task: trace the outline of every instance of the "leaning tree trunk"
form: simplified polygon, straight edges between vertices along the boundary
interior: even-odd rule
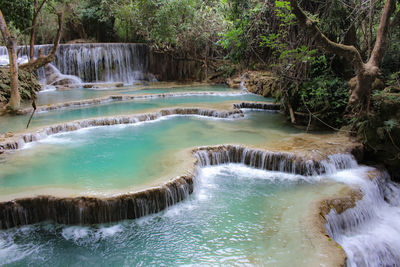
[[[356,72],[356,77],[352,79],[351,94],[349,101],[349,105],[355,106],[357,103],[361,104],[361,109],[369,110],[369,101],[373,83],[377,77],[379,70],[379,66],[386,50],[387,37],[387,33],[391,25],[390,20],[391,15],[395,9],[395,0],[387,0],[383,9],[377,33],[375,44],[367,63],[364,63],[358,50],[353,46],[339,44],[332,41],[323,34],[318,27],[316,22],[309,18],[299,6],[296,0],[290,0],[292,11],[296,17],[299,24],[302,28],[306,29],[309,34],[314,37],[317,45],[318,46],[325,51],[344,57],[350,60]]]
[[[17,53],[17,43],[15,38],[11,35],[9,31],[1,10],[0,11],[0,30],[5,41],[9,57],[10,73],[10,99],[6,107],[14,111],[19,110],[21,97],[18,88],[18,76]]]
[[[17,43],[15,38],[10,38],[7,43],[7,48],[9,56],[10,68],[10,99],[7,105],[11,110],[15,111],[19,109],[20,107],[20,101],[21,99],[18,87],[19,87],[18,82],[18,74],[17,53]]]

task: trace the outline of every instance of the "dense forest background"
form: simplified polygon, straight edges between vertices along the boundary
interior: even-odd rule
[[[383,151],[384,155],[374,153],[379,157],[386,157],[395,165],[400,161],[400,151],[398,138],[400,134],[399,110],[400,96],[400,1],[392,1],[384,57],[379,66],[379,72],[368,97],[368,109],[363,112],[349,108],[349,91],[352,85],[350,79],[356,75],[352,58],[327,52],[317,46],[316,37],[299,25],[290,2],[297,1],[246,0],[46,0],[1,0],[0,6],[11,32],[17,36],[19,45],[29,45],[30,29],[35,12],[34,5],[44,4],[37,18],[36,36],[35,43],[40,44],[52,43],[58,28],[57,13],[64,13],[62,43],[99,42],[131,42],[148,44],[154,51],[170,55],[175,58],[198,61],[210,71],[205,78],[209,80],[216,77],[226,78],[250,71],[268,72],[279,79],[278,89],[271,92],[272,96],[282,103],[282,107],[291,121],[300,125],[324,127],[344,131],[358,136],[375,152]],[[336,44],[355,46],[364,62],[369,61],[377,37],[382,11],[389,0],[311,0],[298,1],[305,13],[324,35]]]

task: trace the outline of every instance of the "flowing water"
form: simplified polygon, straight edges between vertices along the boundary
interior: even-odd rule
[[[185,87],[159,88],[156,84],[151,86],[129,86],[121,88],[111,88],[95,89],[77,88],[72,90],[58,91],[39,92],[38,97],[37,105],[44,105],[65,102],[88,99],[102,97],[111,95],[128,94],[161,94],[166,93],[189,92],[234,92],[236,91],[224,86],[195,86],[191,87],[189,86]]]
[[[337,214],[333,209],[327,217],[328,221],[327,231],[345,250],[348,256],[347,266],[399,266],[400,262],[400,186],[390,181],[386,172],[378,172],[374,168],[366,167],[361,167],[354,170],[341,172],[334,175],[333,179],[358,186],[364,194],[363,199],[358,202],[355,208],[347,210],[341,214]],[[373,176],[375,180],[370,180]]]
[[[311,207],[317,201],[339,193],[348,186],[356,190],[360,189],[364,196],[355,206],[340,214],[332,210],[327,216],[326,232],[342,246],[348,257],[347,266],[400,266],[400,187],[389,181],[387,174],[370,167],[358,166],[350,156],[331,156],[329,162],[321,163],[328,174],[306,176],[259,170],[236,164],[209,166],[204,153],[198,156],[202,161],[195,180],[194,193],[184,201],[162,212],[139,219],[111,224],[84,226],[64,226],[47,222],[0,231],[0,265],[20,266],[25,265],[41,266],[80,265],[86,264],[103,266],[194,265],[258,265],[281,266],[329,266],[330,259],[315,241],[308,221]],[[153,185],[170,178],[172,173],[180,176],[192,166],[182,163],[193,157],[189,150],[196,146],[232,143],[254,145],[275,143],[299,131],[285,124],[282,115],[253,111],[245,113],[245,119],[213,119],[194,116],[168,116],[154,121],[125,125],[87,128],[72,132],[56,134],[29,144],[9,155],[0,157],[0,198],[7,201],[16,196],[31,196],[41,193],[75,195],[107,195]],[[60,45],[54,64],[63,74],[77,76],[85,82],[120,82],[132,85],[139,80],[153,81],[154,77],[148,72],[149,54],[147,46],[139,44],[80,44],[76,45]],[[184,105],[221,104],[237,101],[266,101],[262,98],[249,94],[226,95],[197,95],[113,102],[83,107],[68,108],[36,114],[30,127],[38,127],[74,120],[134,113]],[[41,92],[38,97],[39,104],[44,105],[120,94],[160,94],[172,92],[227,91],[226,87],[153,88],[131,86],[120,88],[99,88]],[[29,118],[25,116],[0,118],[0,132],[22,131]],[[0,46],[0,66],[8,63],[5,49]],[[52,45],[35,46],[35,55],[42,49],[48,54]],[[22,47],[19,62],[27,61],[27,50]],[[215,153],[213,163],[224,163],[222,155]],[[44,70],[38,70],[39,79],[45,79]],[[250,158],[250,165],[256,161],[255,156]]]
[[[106,103],[99,105],[85,106],[77,108],[71,108],[45,112],[35,114],[30,124],[30,128],[34,128],[40,126],[49,125],[69,121],[95,117],[113,116],[135,112],[143,112],[156,109],[177,106],[184,104],[192,104],[194,107],[200,104],[214,103],[215,104],[222,104],[228,102],[237,101],[238,103],[242,101],[260,101],[264,102],[268,99],[252,94],[238,94],[204,95],[198,94],[200,95],[195,95],[171,97],[159,97],[151,99],[141,99],[123,102],[116,102]],[[29,118],[30,114],[20,116],[6,116],[0,117],[0,133],[4,133],[10,131],[16,132],[25,129]]]
[[[3,198],[9,194],[23,191],[29,193],[44,186],[53,187],[70,188],[78,192],[88,194],[106,192],[110,189],[124,189],[148,183],[169,172],[176,167],[171,163],[178,152],[195,146],[212,145],[227,143],[260,144],[275,141],[289,134],[299,132],[293,128],[284,124],[280,114],[260,112],[249,112],[244,119],[235,120],[229,119],[207,119],[194,116],[174,116],[162,118],[157,121],[146,122],[130,125],[123,125],[89,128],[71,132],[53,135],[38,142],[28,144],[26,149],[17,151],[0,164],[0,194]]]
[[[307,227],[308,208],[314,201],[331,194],[342,187],[328,182],[318,183],[311,178],[295,175],[251,169],[242,165],[235,164],[201,169],[196,182],[195,192],[185,201],[163,212],[136,220],[104,225],[88,226],[66,226],[43,223],[0,232],[0,264],[41,266],[46,265],[57,266],[61,265],[76,266],[86,264],[100,266],[161,266],[192,265],[247,265],[292,266],[295,260],[297,266],[319,266],[330,259],[310,240],[310,231]]]
[[[149,49],[147,45],[143,44],[129,44],[116,43],[112,44],[60,44],[53,63],[62,74],[77,76],[85,82],[122,82],[128,84],[132,84],[139,80],[154,80],[154,76],[148,74],[149,56]],[[36,45],[34,49],[35,58],[39,55],[39,51],[43,49],[46,55],[51,51],[53,45]],[[29,47],[19,47],[20,51],[18,57],[21,62],[28,60],[27,55],[29,52]],[[0,47],[0,65],[8,64],[7,51],[5,47]],[[38,70],[38,76],[39,80],[45,80],[44,68]]]

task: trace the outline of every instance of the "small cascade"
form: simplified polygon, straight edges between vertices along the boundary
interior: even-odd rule
[[[398,266],[400,262],[400,226],[398,222],[400,221],[400,187],[391,181],[387,173],[370,168],[366,171],[365,168],[360,170],[344,174],[347,176],[342,179],[349,180],[359,186],[364,196],[358,201],[356,206],[346,210],[339,214],[334,208],[325,217],[327,221],[326,225],[327,233],[337,242],[343,247],[348,257],[347,266]]]
[[[59,198],[48,196],[42,196],[31,198],[22,199],[0,203],[0,229],[6,229],[18,226],[32,224],[39,222],[51,220],[60,224],[92,224],[107,223],[124,220],[138,218],[161,211],[187,198],[193,191],[193,176],[189,175],[176,178],[161,186],[139,192],[108,198],[80,197],[74,198]]]
[[[232,93],[228,94],[224,93],[206,92],[202,92],[200,93],[166,93],[160,94],[138,95],[113,95],[105,97],[89,99],[79,101],[75,101],[59,103],[50,105],[40,106],[37,108],[37,112],[44,112],[57,110],[69,108],[75,108],[79,107],[102,104],[106,103],[115,102],[148,99],[164,98],[175,97],[198,96],[232,96],[241,95],[241,93]],[[18,114],[20,115],[27,114],[32,112],[32,108],[27,108],[19,111]]]
[[[234,107],[239,109],[258,110],[277,111],[281,110],[280,109],[280,105],[278,104],[270,103],[266,103],[248,102],[241,102],[243,103],[234,104]]]
[[[89,44],[60,44],[56,54],[55,60],[52,63],[60,72],[66,75],[71,75],[79,77],[83,82],[122,82],[128,84],[132,84],[139,80],[156,81],[155,76],[148,72],[149,64],[149,50],[148,46],[144,44],[103,43],[93,43]],[[30,48],[22,45],[18,56],[20,61],[27,61]],[[53,45],[36,45],[34,53],[37,58],[41,49],[47,54],[51,51]],[[0,47],[0,64],[8,64],[8,59],[6,47]],[[42,68],[38,70],[38,76],[39,80],[45,80],[45,70]]]
[[[357,164],[354,158],[350,155],[345,155],[339,154],[328,157],[328,159],[320,161],[312,159],[306,159],[295,154],[283,152],[274,152],[263,150],[249,148],[241,146],[227,145],[214,147],[205,147],[199,148],[195,153],[196,158],[197,156],[199,166],[204,166],[217,165],[229,163],[239,163],[244,164],[250,167],[266,170],[311,176],[337,172],[338,170],[350,168]]]
[[[245,83],[246,83],[247,78],[245,74],[243,75],[242,75],[240,79],[241,79],[240,83],[239,88],[244,91],[247,91],[247,88]]]
[[[67,198],[60,198],[48,196],[41,196],[0,203],[0,228],[5,229],[17,226],[30,224],[48,220],[63,224],[88,224],[107,223],[121,220],[138,218],[150,214],[158,212],[184,199],[193,192],[195,179],[193,173],[173,179],[164,185],[147,190],[108,198],[85,197]],[[197,159],[198,167],[228,163],[241,163],[253,167],[266,170],[274,170],[298,174],[315,175],[324,171],[323,166],[329,163],[323,164],[314,160],[308,160],[294,154],[273,152],[232,145],[211,147],[201,147],[194,150],[194,155]],[[329,162],[331,170],[335,166],[344,168],[353,165],[340,162],[352,158],[335,156],[335,162]],[[212,112],[179,109],[171,112],[188,114],[194,112],[208,114],[214,114]],[[152,117],[141,115],[143,119]],[[118,123],[117,120],[108,122]],[[164,111],[166,115],[171,111]]]
[[[46,86],[49,87],[53,86],[58,87],[66,87],[73,88],[81,86],[82,82],[80,78],[76,76],[70,75],[65,75],[60,72],[53,64],[49,63],[44,67],[45,71],[46,82]]]

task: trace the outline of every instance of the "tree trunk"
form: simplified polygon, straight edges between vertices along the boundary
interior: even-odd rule
[[[290,2],[293,14],[295,15],[300,26],[307,30],[310,35],[314,37],[317,45],[323,50],[349,59],[354,67],[356,74],[356,79],[352,79],[353,83],[351,90],[351,95],[349,101],[349,105],[361,104],[361,109],[368,108],[370,95],[372,88],[372,84],[375,80],[379,72],[379,65],[383,57],[386,50],[387,35],[390,25],[390,17],[395,8],[395,0],[387,0],[383,9],[377,33],[375,45],[367,63],[363,62],[359,51],[353,46],[339,44],[330,40],[321,32],[316,23],[316,22],[309,18],[299,6],[296,0],[290,0]]]
[[[5,41],[9,57],[10,73],[10,93],[11,97],[6,107],[14,111],[18,110],[20,106],[20,101],[21,97],[18,88],[18,76],[17,53],[17,43],[15,37],[11,36],[1,10],[0,11],[0,30]]]
[[[11,110],[15,111],[19,109],[20,107],[20,101],[21,99],[20,94],[18,88],[18,74],[17,53],[17,43],[15,38],[10,38],[7,42],[7,48],[9,56],[10,68],[10,99],[7,105]]]

